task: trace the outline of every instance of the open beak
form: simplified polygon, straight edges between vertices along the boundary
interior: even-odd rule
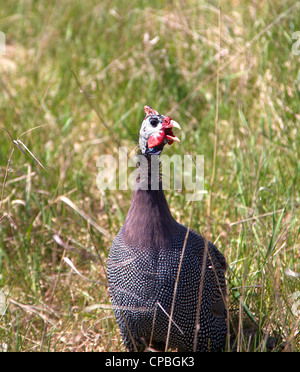
[[[162,124],[162,130],[164,130],[165,134],[165,136],[169,145],[170,145],[174,142],[180,142],[179,138],[175,136],[172,129],[174,128],[181,129],[180,125],[175,121],[169,117],[167,116],[164,120]]]
[[[180,139],[173,134],[172,128],[174,128],[181,129],[180,125],[175,121],[171,119],[170,124],[166,127],[165,131],[166,137],[168,140],[168,144],[170,145],[174,142],[180,142]]]

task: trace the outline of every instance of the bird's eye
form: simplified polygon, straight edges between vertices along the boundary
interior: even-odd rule
[[[150,124],[154,127],[156,127],[157,126],[159,122],[157,118],[154,118],[150,119]]]

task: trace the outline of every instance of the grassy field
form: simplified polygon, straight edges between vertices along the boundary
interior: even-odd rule
[[[161,1],[73,0],[55,1],[9,0],[0,9],[0,30],[6,35],[6,54],[0,57],[0,293],[0,351],[124,351],[111,307],[106,282],[105,264],[112,240],[123,223],[130,203],[131,191],[98,191],[96,159],[103,154],[117,155],[120,144],[133,151],[137,143],[138,126],[144,116],[143,105],[147,104],[181,123],[181,143],[166,148],[166,154],[203,154],[205,158],[205,187],[208,193],[201,202],[194,202],[191,227],[215,243],[227,259],[228,303],[232,332],[237,337],[235,346],[227,345],[226,350],[252,351],[281,350],[300,350],[300,210],[300,56],[292,53],[293,33],[300,30],[300,2],[274,0],[250,1],[232,0],[221,3],[221,25],[217,1]],[[166,191],[172,212],[178,221],[188,225],[191,204],[186,202],[185,192]],[[78,275],[63,258],[68,258],[82,275]]]

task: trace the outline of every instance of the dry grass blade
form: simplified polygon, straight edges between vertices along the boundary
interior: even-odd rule
[[[4,179],[2,187],[0,205],[0,211],[1,211],[3,203],[4,193],[6,182],[8,175],[10,164],[14,150],[14,147],[12,147],[14,142],[14,141],[10,133],[7,129],[0,127],[0,129],[4,131],[8,134],[10,138],[12,143],[10,146],[10,153],[7,164],[6,168],[5,173]]]
[[[52,325],[53,327],[55,324],[55,322],[54,322],[45,315],[43,314],[41,309],[33,305],[28,305],[18,302],[11,298],[10,299],[9,297],[8,302],[13,304],[23,309],[24,311],[36,314],[37,315],[43,319],[46,322]]]
[[[99,259],[99,255],[98,257],[93,254],[85,249],[80,247],[80,248],[75,247],[74,245],[70,245],[64,242],[60,236],[56,233],[53,236],[53,240],[60,246],[64,248],[66,251],[78,253],[80,256],[81,257],[86,260],[96,262],[98,263]],[[71,241],[73,240],[71,239],[70,239]]]
[[[159,307],[164,313],[168,318],[171,323],[179,330],[181,334],[184,334],[183,330],[182,330],[179,326],[172,318],[162,306],[158,301],[157,304]]]
[[[165,351],[169,350],[168,349],[170,336],[172,321],[173,323],[173,315],[175,306],[177,290],[178,286],[181,269],[184,255],[186,247],[188,237],[190,230],[191,219],[192,215],[193,207],[193,201],[191,204],[191,208],[189,222],[182,250],[179,264],[176,278],[174,288],[172,303],[169,319],[167,335],[165,347]]]
[[[3,291],[0,291],[0,322],[3,316],[4,316],[8,305],[6,303],[6,296]]]
[[[79,272],[79,271],[68,257],[64,257],[63,259],[71,268],[75,273],[85,280],[93,283],[103,284],[105,283],[101,283],[97,281],[92,280],[86,277]]]
[[[0,211],[1,211],[3,203],[4,193],[6,182],[8,175],[11,160],[14,150],[14,146],[13,148],[11,144],[10,151],[10,153],[6,168],[5,173],[4,179],[2,187],[1,195],[0,206]]]
[[[32,131],[37,129],[48,125],[49,124],[43,124],[38,126],[37,126],[29,129],[22,133],[18,136],[18,139],[22,136]]]
[[[211,203],[213,186],[214,182],[216,165],[217,151],[218,136],[219,118],[219,90],[220,70],[221,48],[221,8],[219,3],[218,16],[219,21],[219,25],[218,32],[219,30],[218,39],[218,55],[217,66],[216,89],[216,102],[215,125],[215,132],[214,145],[213,162],[213,166],[210,183],[210,190],[208,200],[208,213],[207,211],[208,216],[210,216],[211,208]]]
[[[244,223],[252,220],[256,220],[261,218],[273,215],[277,213],[282,213],[284,210],[284,208],[278,210],[271,212],[270,212],[256,216],[255,216],[245,219],[238,221],[237,221],[230,223],[230,226],[232,226]]]
[[[22,152],[26,154],[24,151],[23,152],[19,145],[21,144],[30,155],[35,162],[45,170],[47,171],[47,170],[35,156],[21,140],[17,139],[18,140],[13,140],[13,142]]]
[[[58,281],[59,280],[62,266],[62,263],[65,256],[66,250],[64,250],[59,267],[58,273],[55,279],[55,280],[50,296],[48,303],[51,304],[54,297],[54,294],[57,287]],[[42,351],[42,350],[47,332],[48,328],[48,324],[49,323],[45,322],[43,331],[40,344],[40,351]]]
[[[103,228],[99,225],[93,220],[84,212],[77,207],[70,199],[63,195],[61,196],[60,196],[54,201],[61,201],[68,205],[69,206],[83,218],[90,224],[95,228],[102,234],[107,237],[107,238],[112,239],[112,237],[109,232],[108,232]]]
[[[94,304],[87,306],[83,309],[83,311],[88,313],[98,309],[109,310],[113,310],[113,308],[111,304],[108,304],[103,303],[99,304]]]
[[[199,285],[198,298],[196,315],[195,324],[195,330],[193,344],[193,351],[196,352],[197,348],[197,341],[198,333],[200,329],[200,325],[199,323],[201,306],[203,289],[204,280],[206,264],[208,252],[208,243],[206,239],[204,241],[204,251],[202,259],[202,264],[200,280]]]

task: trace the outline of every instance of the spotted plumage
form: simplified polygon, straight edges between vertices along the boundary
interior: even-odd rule
[[[225,277],[226,263],[223,256],[214,245],[192,230],[188,231],[186,227],[176,222],[171,214],[160,183],[159,190],[142,190],[138,186],[143,180],[143,171],[133,195],[130,208],[124,224],[117,235],[111,247],[108,262],[108,275],[111,298],[116,318],[120,328],[123,341],[129,351],[140,351],[150,347],[159,350],[164,350],[168,338],[168,347],[184,351],[218,351],[224,347],[227,330],[225,300],[226,294]],[[141,126],[139,143],[142,153],[149,162],[151,157],[160,153],[164,145],[175,138],[172,131],[173,125],[162,125],[166,117],[145,109],[146,117]],[[157,120],[156,131],[165,130],[166,136],[161,136],[162,144],[155,140],[155,147],[148,147],[149,139],[155,132],[150,122],[151,118]],[[173,123],[170,117],[167,122]],[[173,296],[176,287],[176,297]]]

